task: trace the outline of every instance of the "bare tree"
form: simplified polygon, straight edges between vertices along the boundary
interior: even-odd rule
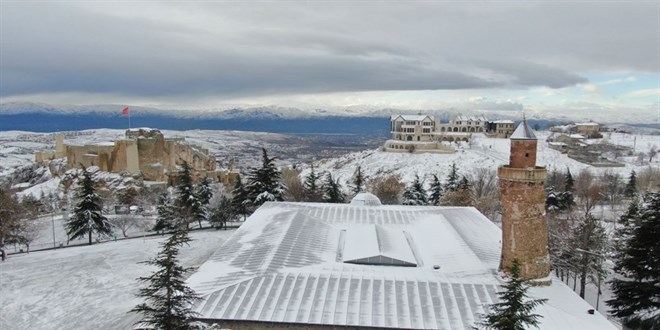
[[[30,217],[22,219],[23,224],[17,232],[16,235],[16,241],[17,243],[25,245],[28,253],[29,253],[31,243],[39,236],[41,227],[36,217]]]
[[[303,184],[300,178],[300,170],[293,168],[284,168],[281,172],[281,180],[283,184],[287,187],[285,199],[291,201],[297,201],[295,202],[303,201],[305,197]]]
[[[400,204],[400,197],[406,185],[401,180],[400,176],[396,175],[389,175],[385,176],[380,176],[369,179],[367,183],[367,190],[377,196],[383,204]]]
[[[590,171],[584,168],[578,175],[576,182],[576,194],[582,205],[585,215],[589,214],[596,205],[604,200],[604,196],[600,193],[603,189],[600,182],[598,182]]]
[[[122,215],[108,219],[108,221],[114,228],[118,228],[121,232],[124,238],[128,237],[127,233],[131,228],[138,227],[139,222],[137,217],[129,214],[125,215]]]
[[[660,169],[655,167],[649,166],[641,170],[640,171],[637,180],[637,186],[640,192],[655,191],[660,190]]]
[[[474,206],[483,214],[491,220],[495,220],[499,215],[501,207],[499,200],[499,193],[497,175],[496,170],[485,168],[478,168],[471,176],[470,183],[471,181],[472,195],[474,202]]]
[[[618,203],[618,199],[623,193],[623,182],[621,176],[617,173],[610,171],[606,171],[603,175],[601,179],[601,185],[603,189],[602,194],[603,192],[604,197],[609,203],[612,208]]]
[[[658,147],[656,145],[652,145],[648,153],[649,157],[649,163],[651,163],[653,159],[657,154]]]

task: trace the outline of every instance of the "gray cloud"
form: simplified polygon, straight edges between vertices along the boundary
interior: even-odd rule
[[[99,93],[151,97],[202,96],[234,97],[239,96],[364,91],[547,87],[558,88],[586,82],[583,72],[616,71],[658,72],[660,25],[657,19],[658,3],[489,3],[345,3],[192,3],[82,3],[2,2],[0,14],[0,97],[62,92]]]

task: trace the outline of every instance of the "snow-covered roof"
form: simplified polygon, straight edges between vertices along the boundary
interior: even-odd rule
[[[269,322],[342,326],[429,329],[464,329],[472,326],[487,305],[495,302],[501,281],[497,272],[500,256],[501,230],[474,208],[413,206],[360,206],[344,204],[268,202],[258,209],[215,254],[188,279],[188,283],[203,299],[193,307],[201,319],[211,320]],[[531,296],[551,300],[534,311],[542,315],[540,329],[609,329],[614,327],[601,315],[588,315],[587,310],[592,308],[558,280],[549,287],[531,288]]]
[[[474,116],[459,115],[454,118],[455,121],[487,121],[486,117],[482,115]]]
[[[536,137],[532,129],[528,124],[526,120],[523,120],[512,134],[509,139],[536,139]]]
[[[577,123],[574,125],[579,126],[599,126],[599,124],[597,123],[591,122],[588,122],[584,123]]]
[[[493,121],[493,123],[498,124],[514,124],[515,122],[511,120],[495,120],[497,121]]]
[[[433,117],[432,116],[424,115],[395,115],[391,116],[390,121],[395,120],[400,117],[401,118],[406,121],[422,121],[426,119],[433,121]]]

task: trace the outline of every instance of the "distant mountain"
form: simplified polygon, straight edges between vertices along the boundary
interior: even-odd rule
[[[197,129],[214,129],[304,134],[352,134],[385,136],[389,134],[388,116],[399,114],[413,114],[422,113],[436,116],[443,122],[447,122],[458,113],[469,115],[483,114],[491,120],[504,119],[519,121],[521,116],[520,111],[504,111],[462,110],[452,109],[444,110],[430,109],[426,110],[376,109],[368,107],[359,107],[298,109],[293,107],[268,106],[252,107],[226,106],[222,108],[192,109],[163,109],[152,107],[130,106],[132,127],[156,127],[164,129],[184,130]],[[120,114],[125,105],[108,104],[94,105],[55,105],[27,102],[7,102],[0,104],[0,130],[20,130],[42,132],[104,128],[127,128],[128,118]],[[573,122],[568,118],[547,114],[532,113],[527,116],[532,125],[537,124],[543,129],[551,125]],[[660,130],[657,125],[627,123],[625,127],[630,127],[629,131],[636,131],[635,127],[644,127],[645,132]]]

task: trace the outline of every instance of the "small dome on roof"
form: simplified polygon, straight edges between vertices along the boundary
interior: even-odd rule
[[[381,202],[378,197],[370,193],[362,192],[364,193],[359,193],[352,199],[350,203],[351,205],[366,206],[382,206]]]

